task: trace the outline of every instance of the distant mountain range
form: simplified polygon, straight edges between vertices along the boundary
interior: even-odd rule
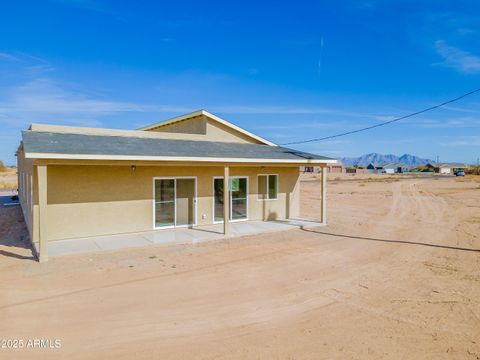
[[[434,161],[430,159],[421,158],[414,155],[406,154],[399,157],[395,155],[386,155],[375,153],[369,153],[371,154],[366,154],[359,157],[346,157],[340,159],[345,166],[366,166],[370,164],[381,164],[396,163],[404,165],[404,166],[413,167],[430,163],[434,163]]]

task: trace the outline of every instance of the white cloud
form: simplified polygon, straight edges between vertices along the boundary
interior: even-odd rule
[[[466,116],[464,117],[451,118],[437,119],[419,118],[413,119],[406,119],[405,123],[415,127],[433,129],[439,129],[446,128],[444,129],[453,128],[465,128],[480,127],[480,119],[475,117]]]
[[[449,45],[443,40],[439,40],[435,42],[435,47],[438,54],[445,60],[439,64],[453,68],[463,73],[473,74],[474,73],[480,73],[480,57],[473,55],[470,53]]]
[[[20,60],[15,56],[5,52],[0,52],[0,60],[9,61],[13,61],[15,62]]]
[[[452,111],[466,113],[480,113],[480,109],[463,108],[454,106],[444,106],[444,110],[445,109]]]
[[[0,122],[12,125],[16,123],[24,125],[26,121],[31,122],[40,121],[45,122],[83,124],[99,123],[103,116],[122,113],[175,113],[180,114],[198,110],[187,105],[157,104],[147,104],[118,101],[98,97],[64,83],[58,82],[46,77],[36,77],[22,84],[12,88],[3,90],[4,97],[0,97]],[[214,112],[229,114],[319,114],[335,112],[333,110],[317,107],[278,106],[274,105],[259,106],[255,105],[222,105],[208,107]],[[315,128],[332,127],[332,124],[315,123],[302,125]]]
[[[383,122],[390,121],[396,118],[398,116],[388,115],[375,115],[377,116],[373,116],[373,118],[379,121]]]
[[[70,89],[50,79],[44,78],[39,78],[26,83],[10,90],[5,98],[0,100],[0,119],[10,119],[10,123],[16,119],[34,119],[40,117],[65,122],[65,119],[73,119],[72,122],[78,122],[78,119],[89,120],[95,117],[100,117],[117,113],[128,112],[189,112],[191,109],[184,107],[164,105],[148,105],[117,101],[98,99],[92,97],[81,91]]]
[[[480,146],[480,136],[461,136],[457,137],[452,139],[453,140],[446,141],[441,143],[442,146],[451,147],[473,146]]]
[[[457,33],[461,35],[462,36],[464,36],[474,33],[475,31],[469,28],[458,28],[457,30],[456,28]]]
[[[232,105],[230,106],[213,106],[211,111],[216,111],[224,113],[247,114],[322,114],[334,112],[333,110],[320,107],[302,107],[294,106],[256,105],[252,106],[246,105]]]

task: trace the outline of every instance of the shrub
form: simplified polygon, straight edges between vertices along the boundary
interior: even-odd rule
[[[465,171],[466,174],[476,175],[480,175],[480,166],[474,166],[470,168]]]

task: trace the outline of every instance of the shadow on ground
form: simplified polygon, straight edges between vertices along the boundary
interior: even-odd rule
[[[391,243],[404,244],[422,246],[438,248],[454,250],[466,251],[471,252],[480,252],[480,249],[476,249],[459,247],[444,245],[435,244],[429,243],[418,242],[402,240],[395,240],[374,238],[355,236],[351,235],[339,234],[332,233],[324,231],[316,230],[310,228],[306,228],[302,226],[301,230],[314,233],[330,236],[346,238],[362,240],[369,241]]]
[[[21,207],[12,200],[10,195],[6,196],[0,196],[0,258],[1,256],[24,260],[36,260],[33,249],[30,242],[27,228],[23,218]]]

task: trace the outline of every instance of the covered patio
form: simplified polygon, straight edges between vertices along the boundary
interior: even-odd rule
[[[69,239],[49,242],[48,247],[48,252],[50,256],[57,256],[71,254],[113,250],[163,244],[192,244],[215,240],[223,240],[241,236],[273,232],[285,231],[294,229],[321,226],[326,224],[320,222],[301,219],[291,219],[287,220],[265,221],[247,221],[230,223],[228,236],[224,234],[223,224],[217,224],[191,227],[189,228],[175,228],[125,234]]]

